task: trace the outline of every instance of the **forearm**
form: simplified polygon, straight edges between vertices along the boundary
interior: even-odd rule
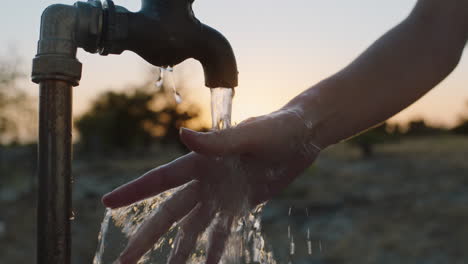
[[[350,137],[362,131],[378,124],[392,116],[408,106],[421,97],[445,78],[456,66],[459,60],[466,41],[468,31],[465,19],[468,12],[467,1],[457,1],[421,0],[410,16],[379,39],[360,56],[348,66],[341,71],[304,92],[289,103],[286,107],[294,109],[300,113],[310,129],[310,136],[319,146],[324,147]]]

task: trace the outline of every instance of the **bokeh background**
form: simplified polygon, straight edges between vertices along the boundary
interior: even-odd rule
[[[468,130],[468,58],[464,55],[457,69],[442,83],[422,99],[384,124],[349,141],[327,149],[314,164],[286,190],[267,205],[264,214],[263,229],[268,242],[281,263],[428,263],[468,263]],[[188,152],[178,140],[178,127],[184,126],[199,130],[209,129],[209,90],[203,86],[203,75],[199,62],[188,60],[174,69],[175,82],[184,100],[180,105],[175,103],[170,82],[158,89],[154,84],[158,77],[158,70],[148,65],[135,55],[127,52],[120,56],[101,57],[80,51],[78,56],[84,67],[82,84],[74,90],[74,182],[73,263],[91,263],[97,244],[97,236],[104,209],[99,200],[103,194],[151,169]],[[259,0],[220,1],[206,0],[194,2],[194,9],[200,20],[222,31],[231,42],[238,59],[240,80],[233,106],[233,120],[238,122],[248,117],[267,113],[281,106],[298,93],[345,66],[377,38],[409,14],[415,0],[378,1],[364,0],[359,2],[339,0],[322,1],[298,0],[288,2]],[[35,54],[41,11],[57,1],[19,1],[3,2],[0,14],[0,264],[35,262],[36,149],[37,129],[37,86],[30,82],[31,60]],[[289,253],[288,225],[294,236],[297,249],[293,257]],[[135,11],[139,9],[139,1],[114,1]],[[306,249],[307,228],[311,233],[313,252],[310,256]],[[62,0],[70,5],[75,1]]]

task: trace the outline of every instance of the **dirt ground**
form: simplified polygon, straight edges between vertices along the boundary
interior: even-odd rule
[[[313,263],[340,264],[394,263],[455,264],[468,262],[468,137],[446,137],[407,139],[399,143],[377,146],[375,158],[361,159],[357,150],[346,144],[340,144],[329,149],[320,156],[319,160],[278,197],[266,205],[263,217],[263,229],[269,245],[280,263]],[[74,203],[75,219],[72,226],[73,240],[73,263],[91,263],[97,246],[97,237],[104,210],[99,200],[102,194],[154,167],[177,157],[180,153],[173,150],[165,150],[141,157],[130,158],[82,159],[77,155],[74,164]],[[0,186],[0,192],[12,193],[13,188],[19,188],[18,195],[0,195],[0,256],[0,264],[35,263],[35,209],[36,196],[34,192],[24,190],[24,184],[15,184],[10,187]],[[295,242],[295,254],[290,256],[290,240],[288,236],[288,225]],[[312,248],[311,256],[307,251],[307,229],[309,229]],[[291,206],[291,217],[287,214]]]

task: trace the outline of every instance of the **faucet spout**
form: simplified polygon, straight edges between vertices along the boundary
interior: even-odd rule
[[[215,88],[219,87],[232,88],[237,87],[238,83],[238,71],[235,56],[231,46],[227,39],[220,33],[216,30],[206,25],[202,25],[201,33],[198,37],[197,54],[195,58],[200,61],[204,69],[205,83],[206,87]]]

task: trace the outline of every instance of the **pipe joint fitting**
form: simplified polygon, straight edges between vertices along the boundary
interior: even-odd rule
[[[32,82],[39,83],[44,80],[59,80],[66,81],[70,83],[74,86],[78,86],[81,78],[82,69],[82,65],[77,59],[70,57],[58,55],[54,55],[50,54],[50,55],[37,56],[33,61]]]
[[[41,28],[37,54],[33,60],[32,75],[32,80],[37,83],[46,80],[60,80],[67,81],[76,86],[81,78],[81,63],[76,59],[77,45],[75,38],[76,28],[78,16],[77,8],[67,5],[56,4],[48,7],[43,13],[41,19]]]

